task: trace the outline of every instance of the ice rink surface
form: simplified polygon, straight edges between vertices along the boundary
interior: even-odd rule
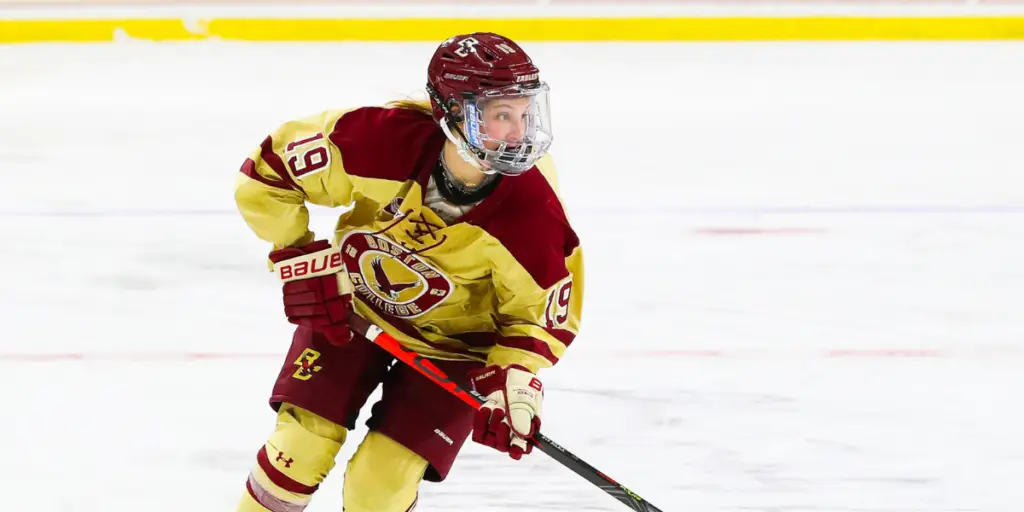
[[[1024,156],[1020,138],[1024,107],[1024,44],[772,44],[526,44],[552,86],[556,157],[565,201],[583,242],[588,266],[583,330],[558,367],[541,374],[548,386],[544,432],[668,512],[1017,512],[1024,501],[1024,415],[1020,408],[1024,379]],[[278,286],[263,264],[267,249],[234,212],[232,184],[243,158],[285,120],[326,109],[378,103],[421,92],[432,44],[155,44],[129,41],[112,45],[0,46],[0,265],[0,383],[6,399],[1,422],[3,511],[232,511],[256,452],[274,426],[266,400],[292,330],[279,313]],[[420,511],[626,510],[623,506],[539,453],[520,463],[469,444],[446,483],[423,485]],[[307,511],[339,511],[342,468],[364,431],[357,431]],[[314,227],[326,235],[334,220],[330,211],[315,210]]]

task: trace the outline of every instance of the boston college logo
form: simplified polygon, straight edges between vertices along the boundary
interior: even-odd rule
[[[344,264],[357,294],[367,303],[379,311],[392,316],[407,318],[419,316],[441,303],[451,292],[452,284],[446,277],[407,249],[379,235],[363,231],[352,231],[341,241],[341,250]]]

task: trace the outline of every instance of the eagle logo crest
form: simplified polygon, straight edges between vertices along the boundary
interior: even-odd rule
[[[378,233],[358,230],[347,233],[340,243],[343,262],[353,284],[357,298],[382,314],[402,318],[412,318],[423,314],[443,302],[451,293],[453,285],[449,278],[422,257]]]
[[[373,257],[371,264],[376,282],[374,286],[377,290],[386,295],[392,300],[397,300],[402,292],[419,284],[419,281],[406,282],[402,283],[392,283],[383,267],[383,257]]]

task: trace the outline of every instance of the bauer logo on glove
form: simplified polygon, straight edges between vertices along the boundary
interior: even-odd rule
[[[296,248],[289,247],[273,251],[269,257],[274,263],[275,271],[282,281],[283,305],[288,321],[296,325],[308,327],[321,334],[332,344],[343,345],[351,341],[351,332],[348,325],[348,317],[352,312],[352,286],[345,273],[340,251],[325,240],[319,240],[305,246]]]
[[[314,253],[301,255],[275,263],[274,268],[279,278],[285,283],[300,279],[307,279],[340,272],[342,268],[342,260],[340,252],[329,246],[328,248]]]

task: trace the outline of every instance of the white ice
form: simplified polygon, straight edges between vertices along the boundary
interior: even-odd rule
[[[545,433],[667,512],[1016,512],[1024,501],[1024,414],[1020,410],[1024,375],[1024,154],[1020,145],[1024,102],[1024,44],[767,44],[527,44],[554,90],[555,146],[564,195],[588,256],[583,332],[558,367],[546,372]],[[0,509],[7,511],[231,511],[258,448],[274,426],[267,396],[291,336],[278,308],[278,286],[264,268],[266,245],[255,238],[233,209],[232,184],[242,158],[284,120],[329,108],[378,103],[421,91],[431,44],[155,44],[127,41],[111,45],[0,46],[0,267],[0,386],[6,399],[0,418]],[[470,443],[446,483],[423,486],[421,511],[626,510],[623,506],[540,453],[519,464]],[[308,511],[340,510],[342,469],[363,431],[356,432]],[[325,233],[334,218],[317,209],[313,225]]]

